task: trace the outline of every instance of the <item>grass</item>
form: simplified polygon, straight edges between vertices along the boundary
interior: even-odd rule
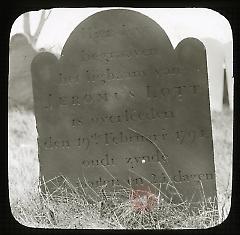
[[[20,203],[11,205],[15,212],[15,217],[20,223],[30,227],[66,228],[71,229],[77,228],[82,229],[96,228],[101,229],[166,229],[189,228],[205,228],[212,227],[218,224],[218,212],[215,207],[208,207],[204,204],[201,205],[198,212],[192,213],[188,203],[174,204],[168,202],[161,198],[161,194],[158,195],[155,207],[151,210],[144,209],[141,207],[135,208],[136,203],[133,199],[129,198],[131,191],[124,189],[108,193],[100,190],[96,192],[102,200],[89,202],[88,197],[75,191],[68,181],[68,193],[65,193],[66,188],[62,189],[62,196],[54,197],[50,194],[40,194],[40,197],[36,194],[29,194],[29,200],[24,204]]]
[[[52,195],[47,195],[39,194],[38,187],[39,167],[37,155],[37,132],[35,126],[35,119],[32,112],[22,109],[16,108],[8,112],[9,126],[9,162],[8,166],[9,174],[9,188],[10,202],[12,213],[16,220],[22,224],[29,227],[52,228],[67,228],[72,229],[76,228],[125,229],[166,229],[189,228],[207,228],[217,225],[227,217],[230,208],[231,190],[232,146],[232,112],[225,107],[222,113],[212,112],[213,136],[215,160],[217,182],[218,198],[220,217],[218,217],[216,209],[202,204],[197,212],[192,215],[187,202],[177,205],[163,200],[160,193],[156,198],[156,206],[151,210],[136,210],[135,202],[128,199],[131,194],[131,189],[119,189],[115,193],[105,194],[99,189],[98,193],[100,196],[101,200],[97,202],[89,202],[87,195],[82,194],[70,187],[72,193],[63,193],[61,197],[53,199]]]

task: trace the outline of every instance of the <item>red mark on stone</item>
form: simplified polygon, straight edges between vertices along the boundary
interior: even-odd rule
[[[131,203],[134,210],[140,212],[148,212],[152,210],[157,204],[157,199],[156,195],[151,192],[150,189],[135,189],[131,191],[130,200]]]

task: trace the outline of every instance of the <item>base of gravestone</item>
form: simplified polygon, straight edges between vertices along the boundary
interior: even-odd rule
[[[179,213],[184,214],[188,217],[195,216],[205,216],[210,214],[214,220],[219,218],[217,198],[205,197],[204,192],[202,192],[200,200],[194,202],[190,200],[181,201],[176,193],[173,193],[172,187],[169,187],[169,184],[160,186],[161,190],[158,190],[150,185],[139,187],[136,189],[120,185],[110,189],[105,186],[102,186],[95,188],[90,187],[83,189],[83,187],[78,187],[70,182],[71,181],[62,175],[51,180],[45,181],[44,177],[40,178],[41,185],[40,186],[40,191],[41,195],[49,200],[67,203],[72,200],[76,200],[80,199],[86,202],[90,206],[99,207],[100,218],[112,217],[123,205],[134,213],[141,213],[146,215],[150,213],[157,213],[161,210],[171,210],[175,213]],[[121,210],[117,213],[122,213]],[[194,198],[193,194],[192,198]]]

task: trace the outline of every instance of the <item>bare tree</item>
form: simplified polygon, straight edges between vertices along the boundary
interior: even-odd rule
[[[27,35],[28,38],[30,43],[31,43],[34,48],[35,48],[37,41],[44,25],[51,13],[51,10],[47,12],[46,10],[41,10],[41,16],[36,30],[34,34],[31,33],[30,26],[30,12],[27,12],[23,14],[23,27],[25,35]]]

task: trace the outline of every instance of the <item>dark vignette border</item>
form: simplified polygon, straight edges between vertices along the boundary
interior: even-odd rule
[[[7,152],[8,140],[7,132],[8,108],[7,102],[9,57],[9,37],[12,25],[17,17],[23,13],[29,11],[33,11],[42,9],[59,8],[65,7],[69,8],[82,7],[122,7],[145,8],[163,8],[170,7],[179,8],[194,7],[209,8],[218,12],[224,16],[229,22],[232,28],[234,55],[233,53],[234,81],[234,104],[233,157],[233,174],[232,197],[231,210],[229,216],[223,223],[216,227],[204,230],[173,230],[169,231],[163,230],[160,231],[156,230],[150,232],[155,233],[183,234],[181,233],[194,234],[236,234],[238,229],[238,224],[240,213],[240,204],[238,200],[240,179],[239,174],[239,159],[238,155],[239,151],[238,145],[239,141],[239,136],[237,131],[238,127],[238,118],[240,104],[238,99],[239,83],[238,74],[240,73],[237,65],[239,60],[239,49],[240,36],[239,38],[240,27],[239,20],[240,10],[237,6],[236,2],[224,0],[213,0],[209,1],[203,0],[196,1],[190,0],[176,1],[170,0],[156,1],[150,0],[140,1],[113,1],[103,1],[83,0],[79,1],[71,0],[54,0],[50,1],[42,0],[36,0],[32,1],[26,0],[17,1],[9,0],[5,6],[2,5],[0,14],[3,18],[1,19],[2,27],[2,39],[0,45],[1,50],[0,63],[0,73],[5,75],[0,80],[1,109],[2,127],[4,131],[3,142],[4,156],[1,157],[1,183],[0,196],[0,230],[7,234],[11,233],[18,234],[51,234],[64,233],[71,234],[80,232],[85,233],[103,232],[110,233],[127,233],[145,232],[139,231],[95,230],[78,230],[38,229],[28,228],[18,223],[12,216],[9,202],[8,185],[8,156]]]

